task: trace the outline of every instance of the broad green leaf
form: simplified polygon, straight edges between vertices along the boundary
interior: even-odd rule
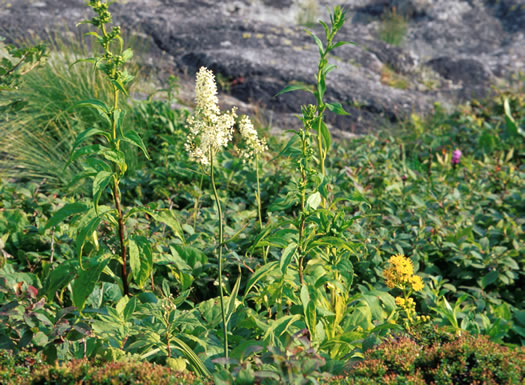
[[[133,130],[130,130],[125,133],[123,138],[121,139],[136,146],[141,149],[148,160],[151,159],[148,153],[145,145],[142,139],[137,132]]]
[[[290,263],[297,249],[297,247],[296,243],[291,243],[283,250],[279,263],[282,274],[285,274]]]
[[[301,90],[302,91],[308,92],[314,94],[313,87],[305,84],[293,84],[287,86],[274,96],[275,97],[279,96],[285,93]]]
[[[147,238],[140,236],[130,238],[129,243],[130,267],[131,267],[132,275],[134,280],[140,288],[142,288],[150,276],[153,266],[153,255],[150,243]]]
[[[327,103],[326,105],[329,110],[339,115],[350,115],[349,113],[344,110],[343,106],[339,103]]]
[[[137,280],[140,270],[141,261],[140,260],[140,252],[138,246],[133,239],[130,239],[128,244],[129,248],[129,259],[132,275],[135,281]]]
[[[121,174],[125,173],[127,169],[127,166],[125,156],[123,152],[107,148],[102,148],[99,152],[99,154],[105,158],[107,160],[114,163],[115,164],[119,167]]]
[[[318,191],[309,196],[306,203],[306,206],[314,210],[316,210],[320,205],[322,201],[321,193]]]
[[[497,281],[499,274],[497,270],[492,270],[494,271],[491,271],[482,278],[481,283],[482,288],[485,289],[490,285]]]
[[[129,48],[125,50],[124,50],[121,55],[124,62],[126,62],[133,57],[133,50]]]
[[[76,203],[67,204],[55,213],[51,219],[45,224],[44,230],[55,226],[71,215],[83,213],[89,210],[89,206],[81,202],[74,202]]]
[[[77,307],[79,311],[83,310],[87,299],[94,289],[102,271],[108,263],[109,259],[100,260],[95,258],[89,260],[87,268],[80,271],[78,277],[74,281],[72,287],[72,298],[73,304]]]
[[[168,210],[161,210],[158,214],[154,214],[154,218],[159,222],[163,223],[170,227],[176,236],[184,243],[186,242],[184,237],[182,228],[179,221],[175,216],[172,211]]]
[[[52,301],[57,291],[61,290],[65,287],[72,281],[75,276],[76,272],[78,268],[78,261],[74,260],[67,260],[59,265],[49,273],[45,281],[43,289],[44,292],[50,302]]]
[[[293,324],[301,319],[301,317],[298,313],[294,315],[290,315],[281,317],[275,320],[270,321],[271,325],[270,326],[265,333],[262,340],[267,340],[273,343],[275,343],[276,338],[282,336]]]

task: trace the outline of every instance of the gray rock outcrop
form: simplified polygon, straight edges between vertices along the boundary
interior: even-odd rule
[[[347,21],[338,38],[357,43],[338,48],[330,59],[339,67],[328,76],[328,99],[341,102],[350,113],[350,117],[330,116],[330,122],[342,132],[353,133],[367,132],[407,116],[413,112],[424,113],[430,110],[436,101],[451,106],[471,98],[482,98],[490,92],[490,85],[525,70],[525,2],[519,0],[348,0],[341,3],[348,12]],[[313,102],[308,94],[297,92],[274,97],[276,93],[292,81],[313,83],[318,56],[317,48],[298,22],[310,24],[318,19],[327,19],[326,7],[340,3],[332,0],[122,0],[111,6],[115,21],[129,30],[139,31],[149,43],[149,52],[143,60],[156,68],[161,77],[170,72],[187,74],[189,79],[203,65],[221,74],[234,101],[248,109],[255,105],[273,114],[273,125],[284,128],[297,123],[292,114],[298,113],[300,104]],[[0,23],[3,33],[11,37],[32,30],[38,34],[54,30],[63,30],[64,23],[72,28],[90,12],[82,0],[0,0]],[[381,40],[382,30],[400,26],[402,40],[398,47]],[[322,30],[316,25],[310,27],[320,35]],[[390,22],[397,16],[397,25]]]

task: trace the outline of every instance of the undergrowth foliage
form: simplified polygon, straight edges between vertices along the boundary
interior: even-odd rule
[[[174,79],[165,91],[170,99],[137,101],[128,95],[133,77],[126,70],[133,51],[126,49],[119,27],[113,25],[108,2],[92,0],[87,4],[95,16],[85,22],[100,51],[96,56],[71,59],[51,54],[47,63],[27,73],[13,79],[18,89],[0,93],[0,127],[13,127],[7,132],[38,133],[35,138],[53,137],[46,144],[65,143],[49,163],[41,150],[19,157],[14,145],[2,147],[0,196],[0,381],[19,383],[67,382],[104,383],[117,376],[124,382],[248,384],[373,383],[519,383],[523,381],[525,326],[523,279],[525,269],[524,218],[525,100],[522,93],[502,91],[484,102],[473,101],[450,114],[437,105],[433,114],[425,119],[415,115],[391,132],[364,136],[348,141],[333,141],[324,117],[329,112],[346,114],[343,105],[327,97],[332,52],[348,43],[336,40],[346,19],[344,8],[334,7],[328,24],[321,22],[322,39],[310,31],[320,55],[313,84],[292,84],[281,91],[307,91],[315,97],[315,104],[302,106],[299,117],[303,125],[284,140],[259,132],[249,116],[238,117],[235,109],[221,113],[214,73],[203,67],[197,72],[195,109],[171,109],[177,97]],[[58,111],[38,105],[38,98],[60,100]],[[41,82],[55,79],[52,96],[46,94]],[[45,172],[46,164],[60,164],[61,174]],[[20,154],[32,146],[23,146],[25,134],[17,137]],[[8,169],[29,170],[18,176]]]

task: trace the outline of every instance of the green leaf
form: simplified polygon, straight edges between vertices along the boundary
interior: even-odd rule
[[[82,254],[83,250],[87,237],[93,233],[98,227],[102,219],[101,217],[97,215],[89,220],[85,226],[80,229],[76,239],[75,246],[76,254],[80,259],[80,263],[82,268]]]
[[[92,190],[93,201],[94,207],[98,214],[98,206],[101,195],[113,178],[113,173],[106,171],[100,171],[95,177],[93,181]]]
[[[133,50],[129,48],[125,50],[124,50],[121,55],[124,62],[126,62],[133,57]]]
[[[343,106],[339,103],[327,103],[326,105],[329,110],[339,115],[350,115],[349,113],[344,110]]]
[[[314,210],[316,210],[320,205],[322,201],[321,193],[318,191],[309,196],[306,203],[306,206]]]
[[[324,122],[324,121],[321,120],[321,133],[324,145],[324,148],[327,153],[331,145],[331,135],[330,131]]]
[[[142,288],[150,276],[153,266],[153,255],[150,243],[147,238],[140,236],[134,237],[129,240],[129,245],[130,265],[133,278],[139,287]]]
[[[297,244],[295,243],[290,243],[283,251],[279,262],[279,266],[282,273],[283,274],[285,274],[290,263],[297,249]]]
[[[127,165],[124,153],[121,151],[119,151],[103,147],[99,152],[99,154],[105,158],[107,160],[114,163],[115,164],[119,167],[121,174],[125,173],[127,169]]]
[[[142,139],[137,132],[133,130],[130,130],[125,133],[123,138],[121,139],[136,146],[141,149],[148,160],[150,160],[151,159],[148,153],[145,145]]]
[[[130,266],[133,278],[136,281],[140,271],[140,252],[138,246],[133,239],[130,239],[128,244],[129,248],[129,258]]]
[[[295,84],[289,85],[283,89],[278,93],[273,97],[275,97],[279,96],[285,93],[301,90],[302,91],[308,92],[314,94],[313,87],[312,87],[308,85],[300,83],[301,84]]]
[[[51,219],[45,224],[44,230],[48,229],[55,226],[71,215],[83,213],[89,210],[89,206],[81,202],[74,202],[76,203],[67,204],[55,213]]]
[[[238,294],[241,280],[242,276],[240,274],[229,297],[226,304],[226,312],[225,316],[226,320],[226,324],[227,326],[231,317],[235,311],[236,305],[236,301]]]
[[[277,270],[278,266],[278,261],[272,261],[262,266],[251,276],[246,285],[245,296],[249,293],[254,286],[261,280],[272,274]]]
[[[310,31],[307,31],[312,37],[314,40],[319,49],[320,55],[323,56],[324,52],[324,46],[322,42],[317,36],[314,32]]]
[[[57,291],[61,290],[69,284],[73,279],[75,275],[78,268],[78,261],[74,260],[67,260],[59,265],[49,273],[43,286],[43,292],[47,297],[49,301],[52,301]]]
[[[93,108],[100,112],[109,117],[110,113],[110,111],[106,104],[102,101],[97,99],[87,99],[78,102],[74,104],[71,108],[84,107],[88,107]]]
[[[485,289],[490,285],[497,281],[499,274],[497,270],[494,270],[490,272],[483,277],[481,283],[482,288]]]
[[[333,49],[337,48],[341,46],[348,45],[356,45],[356,43],[355,42],[345,41],[339,41],[330,48]]]
[[[100,135],[105,137],[108,143],[111,141],[111,137],[109,133],[106,131],[102,129],[98,128],[89,128],[78,135],[73,146],[73,151],[84,141],[88,138],[96,135]]]
[[[165,224],[171,228],[176,236],[185,244],[185,239],[183,233],[182,227],[180,223],[171,210],[163,210],[153,216],[157,221]]]
[[[87,268],[85,270],[81,270],[78,276],[73,283],[72,288],[72,299],[73,303],[80,311],[84,308],[86,300],[93,291],[97,282],[98,282],[100,275],[108,263],[110,259],[105,259],[101,261],[94,258],[89,260]]]
[[[516,136],[520,135],[525,138],[525,133],[518,125],[512,116],[508,99],[504,99],[504,103],[505,119],[507,130],[512,136]]]
[[[120,90],[124,95],[129,96],[128,93],[128,92],[123,84],[118,80],[112,80],[112,82],[118,90]]]

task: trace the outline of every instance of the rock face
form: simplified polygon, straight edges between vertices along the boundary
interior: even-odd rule
[[[486,96],[492,83],[525,69],[525,2],[519,0],[347,0],[342,4],[347,11],[347,21],[338,38],[357,43],[338,48],[330,60],[339,67],[327,79],[327,99],[342,102],[350,117],[330,116],[330,122],[343,133],[360,133],[370,131],[415,112],[428,112],[436,101],[451,106],[468,99]],[[273,115],[272,124],[285,129],[297,123],[293,116],[302,104],[314,102],[307,93],[298,92],[273,96],[293,80],[313,84],[318,57],[318,50],[298,22],[305,23],[321,36],[322,30],[313,23],[319,19],[327,20],[326,7],[339,3],[333,0],[121,0],[110,7],[116,22],[131,31],[141,31],[141,35],[150,42],[145,62],[157,68],[162,78],[169,72],[184,73],[191,77],[203,65],[220,74],[221,81],[236,103],[248,108],[255,105]],[[75,24],[87,16],[89,11],[82,0],[0,0],[0,25],[4,35],[11,37],[32,30],[38,34],[54,30],[63,30],[65,23],[73,29]],[[398,47],[382,41],[397,33],[402,40]]]

